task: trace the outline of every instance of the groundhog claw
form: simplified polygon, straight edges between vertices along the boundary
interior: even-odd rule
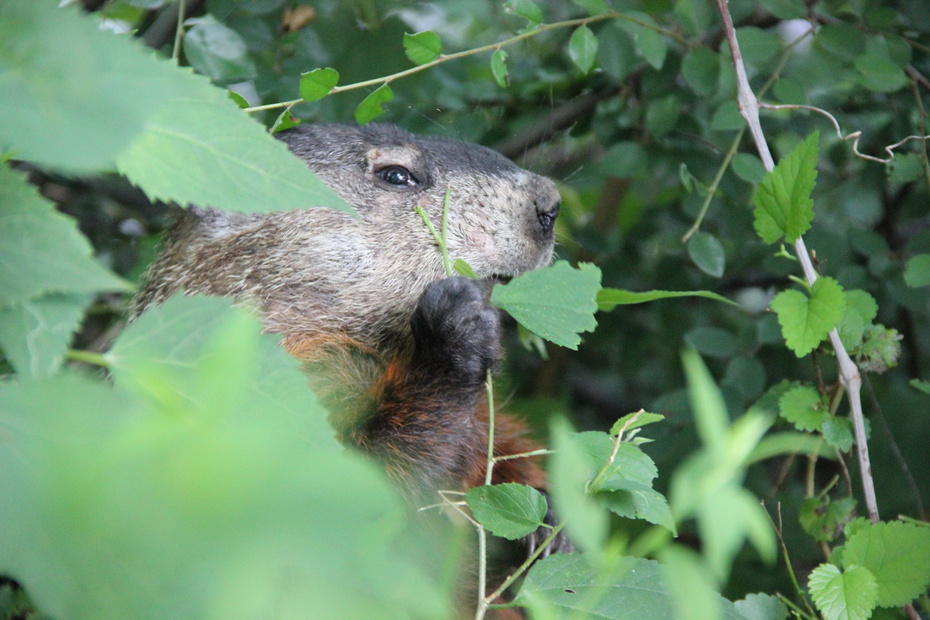
[[[486,285],[479,281],[459,276],[434,281],[426,289],[420,299],[411,321],[416,350],[415,359],[436,369],[452,373],[470,383],[479,383],[484,381],[487,371],[499,357],[500,323],[498,311],[486,302]]]

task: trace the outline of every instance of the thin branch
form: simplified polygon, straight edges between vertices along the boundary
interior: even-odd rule
[[[839,337],[837,330],[833,329],[828,336],[836,352],[841,380],[849,395],[858,455],[866,504],[870,518],[874,523],[880,520],[872,475],[860,397],[861,377],[858,369],[852,361]],[[715,0],[722,19],[726,36],[731,52],[737,77],[738,101],[741,113],[748,125],[766,171],[774,170],[774,161],[762,130],[759,115],[759,103],[749,84],[728,6],[726,0]],[[808,283],[812,286],[818,277],[803,239],[799,237],[795,244],[796,255],[801,264]]]
[[[583,26],[605,20],[621,19],[669,37],[689,48],[693,46],[678,33],[615,11],[611,11],[604,14],[539,25],[535,28],[524,32],[499,42],[449,54],[441,54],[434,60],[390,75],[332,88],[328,95],[369,87],[380,86],[391,82],[429,69],[446,62],[486,52],[492,52],[549,31],[564,28]],[[300,98],[294,100],[263,105],[246,108],[245,111],[252,112],[291,107],[305,101]]]

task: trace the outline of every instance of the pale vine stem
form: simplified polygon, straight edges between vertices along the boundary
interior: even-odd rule
[[[859,370],[848,354],[835,328],[828,335],[835,350],[839,366],[840,378],[849,396],[864,495],[867,509],[872,522],[878,522],[880,519],[873,481],[860,397],[862,380]],[[742,115],[746,121],[765,169],[771,172],[774,168],[774,162],[761,126],[759,114],[760,105],[752,90],[747,77],[735,31],[726,0],[716,0],[717,7],[722,19],[727,40],[730,48],[737,77],[738,104]],[[803,239],[799,237],[795,244],[795,251],[808,283],[812,286],[818,277]]]
[[[539,24],[534,28],[498,42],[458,52],[440,55],[434,60],[390,75],[341,86],[335,86],[329,91],[328,95],[369,87],[385,85],[397,80],[420,72],[450,61],[486,52],[492,52],[549,31],[558,29],[582,26],[601,21],[616,19],[621,19],[672,38],[686,47],[691,47],[688,41],[675,32],[621,13],[611,11],[604,14],[546,24]],[[253,112],[290,107],[306,101],[302,98],[293,100],[250,107],[245,109],[246,112]]]

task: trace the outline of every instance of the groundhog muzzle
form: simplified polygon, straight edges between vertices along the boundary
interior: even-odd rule
[[[181,210],[135,304],[136,313],[178,291],[229,296],[260,311],[267,331],[284,335],[282,345],[305,362],[310,382],[331,412],[330,420],[343,441],[378,459],[407,495],[417,502],[438,489],[463,490],[483,483],[486,469],[488,419],[483,382],[500,355],[500,317],[487,300],[491,282],[549,264],[560,197],[551,181],[520,168],[490,149],[445,138],[414,136],[394,126],[303,125],[279,136],[313,171],[358,211],[359,218],[326,207],[250,215],[199,208]],[[447,189],[450,193],[447,246],[451,259],[465,259],[480,280],[446,276],[440,248],[415,209],[422,206],[438,231]],[[538,447],[526,438],[523,425],[504,414],[495,416],[495,454],[508,455],[528,452]],[[532,458],[502,460],[494,469],[493,482],[518,482],[544,489],[545,475]],[[546,535],[544,530],[526,541],[533,547]],[[555,549],[571,548],[562,539]]]

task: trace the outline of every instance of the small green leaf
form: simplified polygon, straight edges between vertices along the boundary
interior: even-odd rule
[[[662,68],[667,54],[668,48],[663,35],[656,31],[648,28],[642,28],[636,34],[636,40],[637,48],[644,58],[654,69],[658,70]]]
[[[819,431],[829,416],[819,394],[815,389],[805,386],[797,386],[784,393],[779,400],[779,415],[792,424],[799,430],[804,431]]]
[[[823,498],[814,496],[804,501],[799,512],[799,521],[806,532],[819,542],[832,542],[842,533],[845,525],[852,518],[856,508],[856,500],[852,498],[841,498],[837,499]]]
[[[843,565],[848,568],[857,565],[864,567],[873,574],[877,583],[877,604],[883,607],[896,607],[909,603],[923,593],[930,584],[930,528],[899,521],[871,524],[852,535],[844,546]]]
[[[808,588],[814,602],[823,615],[824,620],[864,620],[869,618],[876,605],[878,596],[878,588],[875,577],[868,569],[861,566],[848,566],[845,573],[832,564],[822,564],[811,572],[808,582]]]
[[[739,178],[750,183],[760,183],[765,177],[766,171],[760,159],[755,155],[748,153],[738,153],[734,158],[732,162],[733,171]]]
[[[720,59],[717,53],[705,47],[696,47],[688,52],[683,58],[681,70],[682,76],[689,87],[702,97],[710,97],[717,92],[720,67]]]
[[[733,101],[728,100],[721,104],[714,113],[711,119],[711,128],[716,131],[733,131],[738,130],[746,126],[745,120],[740,113],[738,105]]]
[[[880,374],[897,365],[901,354],[901,341],[903,337],[898,331],[880,324],[866,326],[858,358],[860,369],[872,373]]]
[[[808,9],[803,0],[761,0],[761,5],[769,12],[779,18],[784,20],[793,19],[802,19],[806,17],[808,13]]]
[[[363,125],[373,120],[385,112],[383,104],[393,99],[393,92],[387,84],[383,84],[363,99],[356,109],[354,115],[356,122]]]
[[[904,274],[904,280],[908,287],[920,287],[930,285],[930,254],[922,254],[911,257],[906,264]]]
[[[825,441],[831,446],[844,453],[849,451],[852,447],[854,442],[854,437],[852,425],[849,419],[841,417],[831,416],[823,422],[822,433]]]
[[[869,90],[875,92],[890,93],[901,89],[910,82],[904,70],[887,57],[876,52],[870,51],[858,57],[855,62],[855,67],[860,75],[860,83]]]
[[[767,243],[774,243],[785,237],[788,243],[794,243],[808,229],[813,218],[813,202],[810,197],[816,178],[817,148],[819,133],[814,132],[778,163],[773,171],[768,174],[756,190],[753,199],[756,206],[754,213],[755,219],[754,226],[760,237]]]
[[[557,345],[576,349],[581,340],[579,334],[593,331],[597,325],[594,315],[598,308],[596,297],[600,288],[601,271],[595,266],[584,262],[574,269],[565,261],[559,261],[550,267],[529,272],[515,278],[508,284],[498,284],[492,291],[491,301],[496,306],[506,311],[529,330]]]
[[[735,609],[747,620],[787,620],[789,615],[788,607],[776,596],[760,593],[748,594],[743,600],[734,601]]]
[[[247,81],[256,77],[257,71],[254,63],[249,56],[246,43],[238,32],[219,22],[209,14],[204,17],[195,18],[193,27],[186,31],[183,41],[184,56],[198,72],[211,78],[213,82],[222,85]]]
[[[833,278],[821,277],[812,286],[812,294],[810,298],[795,290],[782,291],[771,301],[771,308],[776,312],[788,347],[799,357],[803,357],[812,351],[826,338],[828,334],[841,320],[845,311],[845,294],[841,286]]]
[[[702,297],[738,306],[737,303],[718,294],[708,291],[665,291],[659,290],[636,292],[621,289],[607,288],[602,288],[597,295],[598,311],[610,311],[621,305],[639,304],[662,299],[689,297]]]
[[[442,45],[440,37],[436,33],[427,30],[414,34],[405,33],[403,39],[403,45],[407,56],[415,65],[421,65],[429,63],[437,59],[442,54]]]
[[[270,132],[274,134],[297,126],[301,123],[300,119],[292,115],[289,108],[281,112],[271,127]]]
[[[459,275],[473,279],[477,279],[477,275],[473,268],[463,259],[457,257],[452,264],[452,269]]]
[[[723,275],[726,262],[726,256],[722,245],[717,238],[709,233],[697,232],[688,241],[687,248],[689,256],[697,267],[706,274],[719,278]]]
[[[539,491],[526,485],[510,483],[496,485],[475,487],[466,492],[465,499],[476,520],[496,536],[514,540],[530,534],[543,525],[548,508],[547,500]]]
[[[930,381],[919,380],[915,378],[910,380],[909,383],[910,386],[926,394],[930,394]]]
[[[56,211],[51,203],[40,195],[35,187],[26,181],[26,175],[0,164],[0,307],[13,307],[42,297],[50,293],[92,293],[106,291],[132,291],[131,285],[105,268],[93,257],[91,244],[79,231],[75,220]]]
[[[338,72],[331,68],[328,67],[324,68],[318,68],[306,73],[302,73],[299,85],[299,91],[301,98],[308,102],[317,101],[327,96],[338,83],[340,77]]]
[[[589,73],[593,66],[595,61],[598,48],[598,41],[591,29],[586,26],[580,26],[573,33],[570,39],[568,48],[570,57],[573,63],[585,74]]]
[[[781,48],[782,43],[781,38],[772,32],[755,27],[737,27],[736,34],[744,60],[757,66],[766,63],[774,58]]]
[[[542,22],[542,13],[539,7],[531,0],[508,0],[504,5],[505,12],[518,15],[529,21],[528,29],[536,28]]]
[[[590,16],[595,16],[605,14],[611,11],[605,0],[573,0],[573,2],[586,10]]]
[[[684,337],[687,343],[700,353],[717,358],[729,358],[736,354],[739,346],[739,342],[733,333],[722,328],[706,326],[699,326],[688,331]]]
[[[250,107],[249,102],[240,94],[236,92],[231,90],[227,90],[226,94],[240,109],[244,109]]]
[[[616,436],[621,430],[628,432],[634,429],[665,420],[665,416],[659,414],[646,412],[647,411],[641,411],[628,414],[617,420],[613,425],[610,432],[611,435]]]
[[[501,88],[506,88],[509,81],[509,76],[506,62],[509,54],[503,49],[498,49],[493,53],[491,60],[491,69],[495,80]]]

